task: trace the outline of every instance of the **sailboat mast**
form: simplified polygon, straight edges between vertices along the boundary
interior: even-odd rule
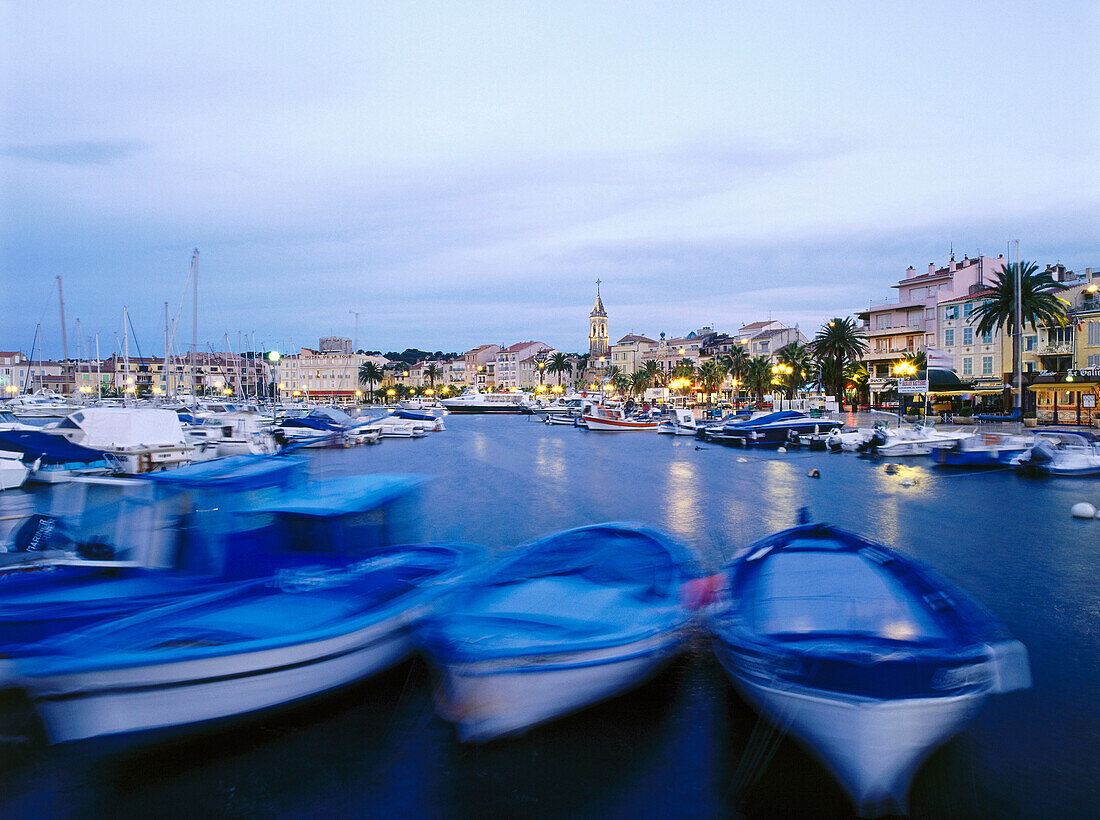
[[[102,398],[101,362],[99,344],[99,334],[96,332],[95,337],[96,363],[97,383],[97,400]]]
[[[127,306],[123,307],[123,349],[125,374],[124,379],[124,403],[128,400],[128,396],[130,384],[130,370],[128,336],[128,317]]]
[[[63,361],[68,361],[67,344],[67,338],[66,325],[62,284],[62,280],[60,275],[57,276],[59,299],[60,315],[62,335],[63,353]]]
[[[197,345],[197,324],[198,302],[198,248],[193,250],[192,263],[193,295],[193,321],[192,356],[197,357],[198,350]],[[197,387],[194,372],[194,360],[192,363],[192,392],[197,396]]]

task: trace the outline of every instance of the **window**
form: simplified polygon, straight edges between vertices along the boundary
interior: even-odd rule
[[[950,305],[944,307],[944,319],[957,319],[959,314],[958,305]]]
[[[982,333],[981,338],[981,344],[992,344],[993,341],[992,336],[992,330]]]
[[[963,310],[963,314],[964,318],[969,318],[973,312],[974,308],[974,304],[971,302],[965,302]]]
[[[1087,346],[1100,346],[1100,321],[1090,320],[1087,325]]]
[[[968,376],[973,374],[973,359],[969,357],[965,357],[963,360],[963,374]]]
[[[1090,354],[1087,358],[1087,366],[1090,368],[1095,368],[1100,367],[1100,355],[1096,354]]]
[[[982,356],[982,375],[993,375],[993,356]]]
[[[934,308],[929,308],[925,310],[925,316],[926,320],[930,320],[934,319]]]
[[[973,345],[973,329],[969,327],[963,328],[963,345]]]
[[[893,318],[892,314],[885,314],[876,316],[876,329],[888,329],[893,327]]]
[[[1024,336],[1024,350],[1031,351],[1035,350],[1037,343],[1037,336],[1035,335]]]
[[[945,329],[944,334],[944,343],[945,347],[953,347],[955,339],[955,333],[954,329]]]

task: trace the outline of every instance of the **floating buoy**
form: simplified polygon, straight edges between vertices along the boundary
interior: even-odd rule
[[[812,468],[807,472],[808,477],[815,478],[820,478],[820,472],[817,468]]]
[[[1097,510],[1095,506],[1087,502],[1077,502],[1071,509],[1071,516],[1078,518],[1094,518],[1097,514]]]
[[[894,474],[898,472],[899,465],[895,463],[887,463],[884,467],[884,471],[888,474]]]
[[[904,478],[899,482],[901,486],[905,487],[909,487],[913,486],[915,482],[910,478]]]
[[[744,457],[738,457],[736,462],[743,463],[747,463],[748,459]]]
[[[777,450],[778,453],[786,453],[787,451],[786,447],[780,446]]]

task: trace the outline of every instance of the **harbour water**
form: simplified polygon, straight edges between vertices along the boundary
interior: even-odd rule
[[[1100,788],[1100,585],[1100,520],[1073,520],[1068,513],[1075,501],[1100,502],[1100,482],[1090,479],[1031,480],[1009,471],[948,472],[919,457],[888,471],[884,462],[845,454],[737,450],[654,434],[597,434],[510,416],[449,416],[446,431],[423,439],[309,454],[313,475],[406,471],[435,477],[423,493],[423,527],[426,538],[476,543],[495,551],[562,528],[603,521],[646,521],[697,547],[713,569],[750,541],[796,523],[799,508],[925,560],[993,611],[1031,653],[1033,689],[992,699],[963,733],[937,751],[919,771],[911,793],[911,814],[918,817],[1094,816]],[[324,700],[195,736],[138,750],[105,749],[89,744],[55,748],[27,747],[0,772],[0,817],[132,816],[607,817],[849,816],[851,806],[826,772],[793,742],[772,743],[773,733],[731,689],[702,641],[658,678],[623,697],[531,731],[525,737],[478,746],[457,744],[451,727],[432,713],[430,673],[415,661]],[[33,502],[25,492],[0,496],[0,513]]]

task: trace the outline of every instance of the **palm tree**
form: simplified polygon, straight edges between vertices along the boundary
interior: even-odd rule
[[[845,372],[845,376],[854,386],[856,393],[855,405],[870,403],[869,386],[870,375],[868,369],[867,364],[863,362],[859,362],[849,365]],[[857,408],[853,406],[853,411]]]
[[[859,360],[868,349],[867,342],[858,331],[855,321],[850,318],[835,317],[822,326],[812,343],[813,356],[822,364],[822,381],[827,381],[824,377],[826,369],[830,376],[828,386],[832,389],[842,408],[843,386],[846,369]]]
[[[622,394],[629,393],[632,383],[631,378],[621,372],[612,377],[612,383],[616,392]]]
[[[545,372],[548,374],[558,374],[557,384],[561,387],[562,375],[571,372],[572,368],[567,355],[563,352],[558,352],[551,355],[546,363]]]
[[[814,368],[808,347],[795,341],[788,344],[778,350],[776,356],[778,362],[790,368],[791,372],[783,377],[784,386],[788,399],[792,399],[795,393],[807,380]]]
[[[611,365],[604,370],[602,375],[604,382],[614,382],[617,377],[623,375],[622,368],[616,365]]]
[[[1022,261],[1010,264],[992,274],[991,291],[974,311],[969,320],[972,324],[977,322],[976,329],[977,334],[991,333],[1007,326],[1008,338],[1014,338],[1017,331],[1015,317],[1016,277],[1020,278],[1021,323],[1036,326],[1040,324],[1064,326],[1067,320],[1066,315],[1067,304],[1054,294],[1067,288],[1064,284],[1057,282],[1049,272],[1040,270],[1035,262]],[[1017,345],[1013,343],[1013,374],[1020,370],[1020,351]]]
[[[650,386],[659,386],[664,384],[666,380],[666,375],[660,364],[655,360],[652,359],[645,362],[642,368],[650,380]]]
[[[906,355],[901,361],[912,365],[917,372],[923,371],[927,370],[927,359],[926,352],[922,350],[911,354]]]
[[[708,397],[708,406],[710,403],[710,396],[718,390],[725,376],[725,372],[720,364],[714,360],[710,360],[699,366],[698,376],[704,391]]]
[[[381,367],[372,361],[366,361],[360,367],[358,371],[358,379],[360,383],[368,385],[369,389],[369,394],[373,397],[373,385],[382,381],[385,376]]]
[[[771,361],[765,356],[757,356],[750,359],[746,364],[744,370],[744,381],[746,387],[758,402],[763,402],[764,395],[768,392],[772,379]]]
[[[437,378],[442,375],[442,371],[435,362],[431,362],[424,372],[424,374],[429,380],[430,386],[434,394],[436,377]]]
[[[719,357],[719,361],[726,374],[734,381],[735,401],[739,398],[740,387],[744,380],[745,368],[751,357],[745,347],[735,343],[731,348],[730,352]]]
[[[631,377],[631,391],[632,395],[644,394],[645,390],[652,385],[652,377],[644,367],[634,372]]]

